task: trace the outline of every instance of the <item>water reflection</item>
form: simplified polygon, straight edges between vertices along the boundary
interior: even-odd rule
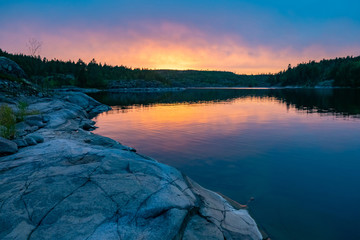
[[[221,90],[207,89],[205,90],[188,90],[183,92],[132,94],[104,94],[94,96],[103,102],[113,106],[113,110],[98,116],[96,133],[110,137],[135,148],[140,152],[179,169],[204,186],[224,194],[244,204],[250,197],[256,197],[249,210],[260,225],[268,231],[273,239],[360,239],[357,223],[360,213],[360,174],[360,147],[359,90],[343,89],[236,89]]]
[[[195,89],[177,92],[137,93],[97,93],[91,95],[102,102],[112,106],[117,106],[115,110],[121,110],[125,113],[132,105],[150,106],[154,104],[165,103],[200,103],[231,102],[238,98],[264,98],[275,99],[285,104],[289,107],[293,107],[299,110],[309,113],[319,113],[323,115],[331,115],[346,117],[359,117],[360,113],[360,89],[304,89],[299,89]]]

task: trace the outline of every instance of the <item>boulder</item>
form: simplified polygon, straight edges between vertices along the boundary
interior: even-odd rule
[[[18,147],[16,143],[7,139],[0,137],[0,156],[12,154],[17,152],[18,151]]]
[[[0,57],[0,73],[13,76],[19,78],[26,78],[26,74],[25,73],[20,67],[17,63],[5,57]]]
[[[84,123],[82,126],[83,129],[87,131],[89,131],[95,128],[95,127],[91,125],[88,123]]]
[[[15,127],[16,129],[17,136],[21,137],[24,136],[30,132],[30,129],[31,127],[23,121],[24,122],[17,123]]]

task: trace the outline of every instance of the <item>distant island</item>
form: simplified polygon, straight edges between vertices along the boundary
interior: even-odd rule
[[[0,56],[6,57],[18,63],[28,76],[27,76],[30,81],[45,89],[50,88],[56,88],[64,86],[75,86],[89,88],[111,89],[132,88],[169,88],[204,87],[283,87],[287,86],[306,87],[360,87],[360,56],[356,57],[350,57],[322,60],[320,62],[310,61],[307,63],[301,63],[294,67],[289,65],[287,69],[276,74],[246,75],[223,71],[177,70],[155,70],[135,68],[131,68],[124,66],[112,66],[99,63],[94,59],[88,63],[86,63],[80,59],[76,62],[72,61],[65,61],[54,59],[50,60],[39,56],[34,56],[19,54],[12,54],[0,49]],[[3,78],[8,78],[8,76],[0,76]]]

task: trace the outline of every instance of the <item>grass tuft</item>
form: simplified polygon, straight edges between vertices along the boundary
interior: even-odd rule
[[[7,139],[13,139],[15,136],[16,131],[15,127],[16,121],[16,117],[13,110],[6,104],[4,104],[0,106],[0,136]]]

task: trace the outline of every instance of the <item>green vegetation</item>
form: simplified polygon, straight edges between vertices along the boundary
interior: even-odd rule
[[[27,109],[28,105],[27,102],[21,101],[18,104],[19,111],[18,112],[17,117],[19,120],[17,121],[23,121],[25,116],[27,115]]]
[[[281,71],[280,73],[270,76],[269,81],[270,85],[289,86],[315,86],[325,81],[332,81],[332,86],[349,87],[360,87],[360,56],[354,57],[339,58],[328,60],[322,60],[319,62],[311,61],[307,63],[302,63],[297,66],[292,68],[290,64],[287,70]]]
[[[238,75],[231,72],[213,71],[197,71],[189,70],[185,71],[169,70],[154,70],[134,68],[134,69],[123,66],[110,66],[106,64],[97,63],[95,58],[87,64],[80,59],[76,62],[72,61],[61,61],[56,59],[50,60],[36,56],[31,56],[20,54],[12,54],[5,52],[0,49],[0,55],[8,58],[16,62],[26,73],[31,81],[37,84],[44,89],[70,85],[84,87],[107,88],[108,86],[117,87],[137,87],[141,88],[148,87],[189,87],[222,86],[226,87],[237,86],[263,86],[266,82],[268,75]]]
[[[0,73],[0,79],[4,79],[9,80],[15,82],[22,82],[21,79],[18,78],[8,74],[2,73]],[[0,50],[1,52],[1,48]]]
[[[307,86],[311,87],[316,85],[350,87],[360,87],[360,57],[353,57],[339,58],[328,60],[323,60],[319,62],[311,61],[299,64],[295,67],[289,65],[287,69],[276,74],[250,75],[240,75],[230,72],[220,71],[170,70],[157,70],[141,69],[137,68],[133,69],[125,66],[110,66],[106,64],[97,63],[95,58],[87,64],[80,59],[76,62],[72,61],[61,61],[56,59],[50,60],[36,56],[31,56],[20,54],[12,54],[5,52],[0,49],[0,56],[4,56],[18,63],[23,70],[27,73],[30,80],[44,89],[53,88],[67,85],[83,87],[108,88],[117,88],[180,87],[235,87],[239,86],[250,87],[283,86]]]
[[[23,121],[26,116],[31,115],[35,115],[40,114],[40,112],[36,110],[30,111],[26,108],[28,108],[28,103],[23,101],[19,101],[18,104],[18,111],[15,112],[11,107],[6,104],[1,105],[0,108],[0,136],[9,139],[13,139],[16,135],[16,123]]]
[[[187,87],[191,86],[198,87],[222,87],[220,86],[229,87],[234,87],[238,86],[253,87],[263,86],[267,85],[267,80],[270,75],[239,75],[231,72],[221,71],[205,71],[187,70],[183,71],[177,70],[154,70],[170,82],[172,86],[181,87]]]
[[[7,139],[10,139],[14,138],[16,130],[15,131],[16,118],[12,108],[5,104],[0,106],[0,136]]]

